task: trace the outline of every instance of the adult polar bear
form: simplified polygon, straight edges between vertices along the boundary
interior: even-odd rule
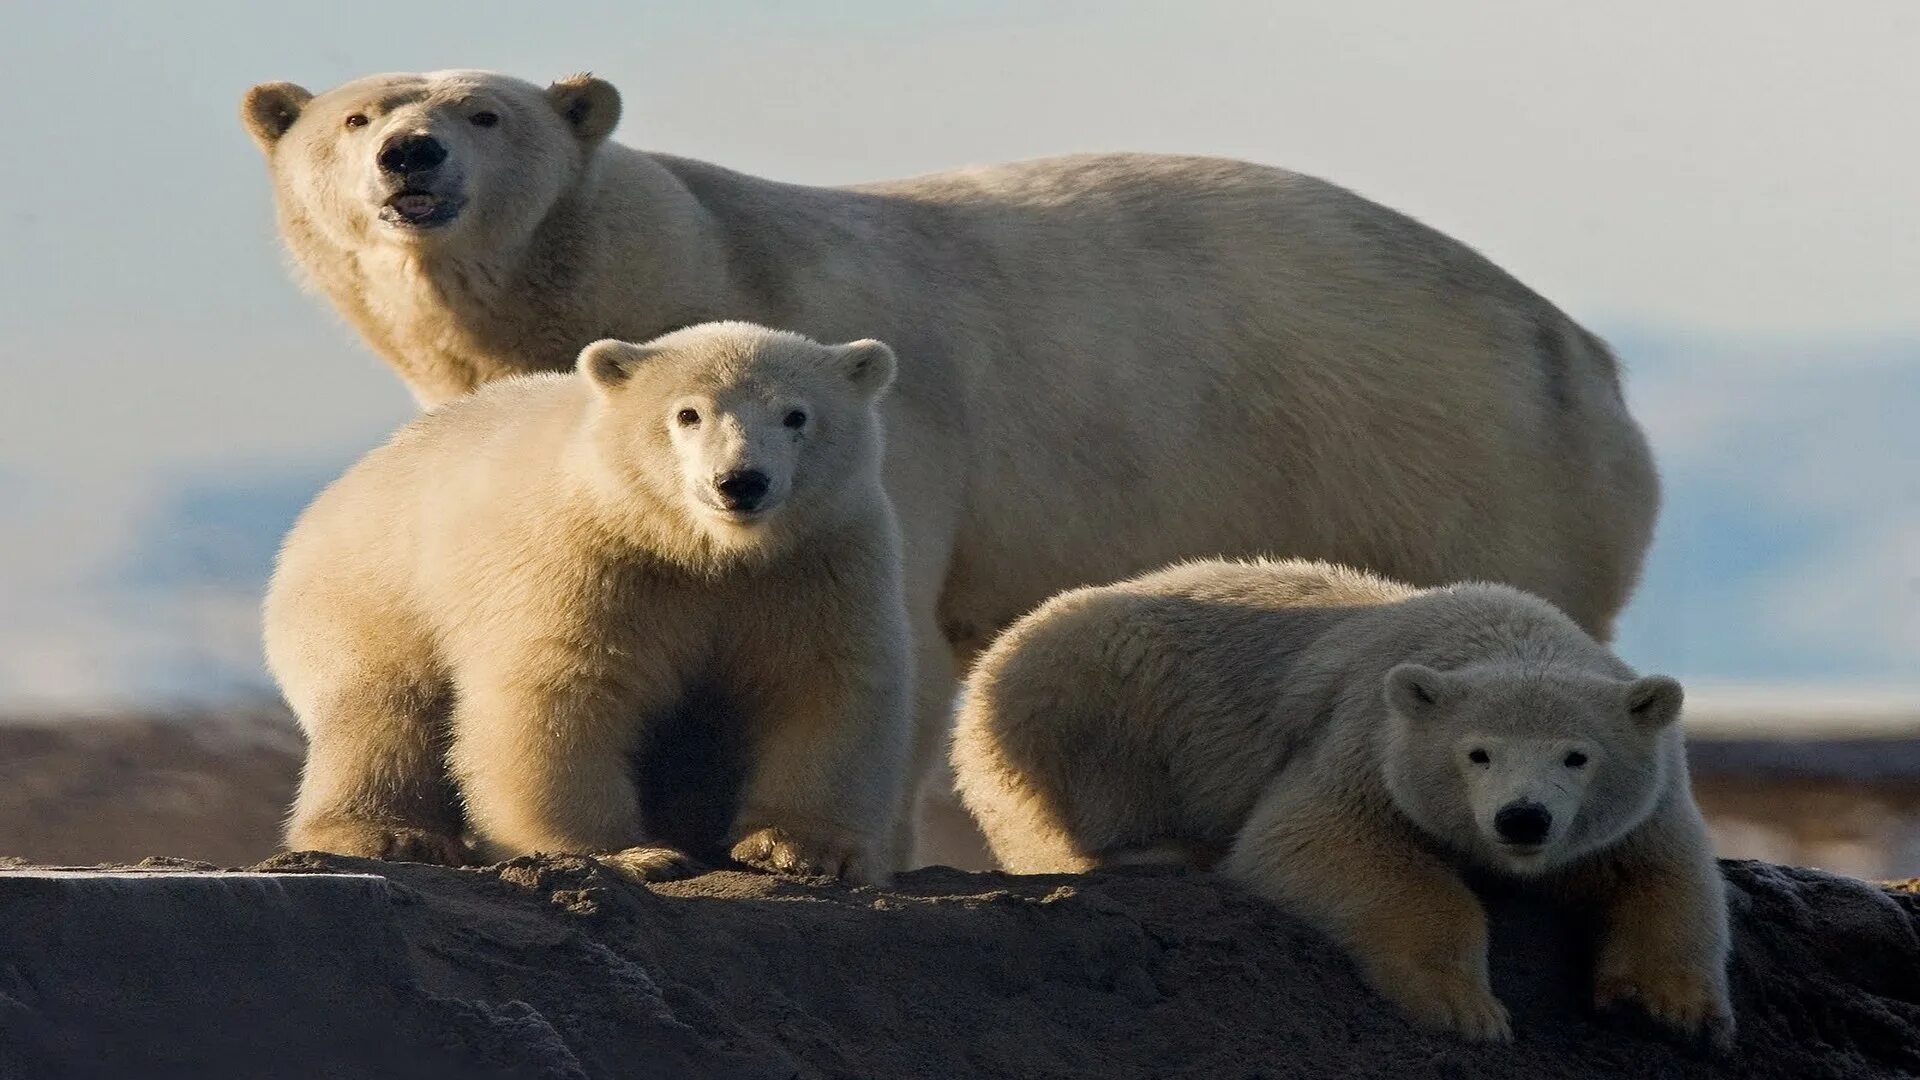
[[[1503,581],[1552,599],[1603,641],[1636,578],[1658,506],[1658,484],[1644,437],[1626,410],[1608,350],[1549,303],[1458,242],[1329,183],[1271,168],[1216,159],[1130,155],[1067,157],[843,188],[793,186],[605,142],[621,106],[610,83],[581,75],[543,88],[493,73],[452,71],[368,77],[316,96],[291,83],[260,84],[245,96],[242,118],[270,161],[281,233],[298,264],[429,406],[508,373],[566,369],[587,342],[611,336],[635,341],[706,320],[745,319],[835,341],[877,336],[897,349],[902,371],[888,411],[887,485],[906,533],[906,587],[915,631],[921,764],[938,763],[960,664],[1003,627],[1054,593],[1196,556],[1289,555],[1351,563],[1419,585],[1471,578]]]

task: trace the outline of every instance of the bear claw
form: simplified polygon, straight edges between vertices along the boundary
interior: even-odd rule
[[[863,883],[875,883],[870,857],[864,846],[843,838],[829,840],[802,837],[776,827],[767,827],[750,833],[733,846],[731,855],[734,859],[749,866],[779,873],[809,877],[831,877]]]
[[[1509,1042],[1512,1038],[1510,1012],[1491,991],[1471,976],[1457,973],[1425,971],[1411,972],[1401,971],[1379,983],[1386,995],[1398,1003],[1418,1022],[1432,1027],[1450,1030],[1471,1041]]]
[[[701,863],[678,847],[669,847],[662,844],[642,844],[636,847],[627,847],[593,856],[593,860],[632,882],[677,882],[701,872]]]
[[[422,863],[457,867],[471,864],[471,855],[465,843],[457,836],[425,828],[366,822],[337,821],[301,827],[288,838],[291,850],[313,850],[387,861]]]
[[[702,869],[699,863],[683,851],[666,845],[640,845],[594,856],[595,860],[622,876],[638,883],[679,880],[697,875]]]
[[[1630,1003],[1660,1025],[1677,1032],[1701,1038],[1716,1049],[1725,1049],[1731,1046],[1735,1026],[1730,1005],[1711,979],[1692,972],[1670,970],[1639,975],[1613,974],[1598,981],[1595,993],[1595,1006],[1602,1010],[1618,1009]]]

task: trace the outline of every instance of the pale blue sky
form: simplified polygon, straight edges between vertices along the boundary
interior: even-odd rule
[[[320,302],[293,287],[275,243],[264,171],[234,114],[250,83],[285,78],[318,89],[373,71],[487,66],[539,81],[584,68],[615,81],[627,103],[617,139],[794,181],[832,183],[1077,149],[1217,152],[1320,173],[1470,242],[1620,345],[1677,502],[1623,644],[1635,660],[1709,678],[1920,680],[1920,424],[1920,213],[1913,180],[1920,172],[1920,3],[1815,2],[1267,3],[928,3],[450,4],[16,4],[0,9],[0,99],[8,103],[0,199],[0,702],[205,693],[258,681],[253,612],[264,558],[291,507],[412,411],[399,385]]]

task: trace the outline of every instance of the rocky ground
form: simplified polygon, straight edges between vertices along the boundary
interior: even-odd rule
[[[1317,1076],[1418,1078],[1750,1077],[1847,1078],[1920,1075],[1920,895],[1810,871],[1728,862],[1738,945],[1732,974],[1740,1027],[1735,1051],[1718,1057],[1622,1017],[1590,1014],[1578,917],[1517,895],[1493,895],[1495,988],[1514,1011],[1517,1041],[1485,1048],[1414,1028],[1360,984],[1339,951],[1266,905],[1205,875],[1148,871],[1080,877],[1017,877],[927,868],[878,890],[726,870],[648,889],[625,883],[585,858],[540,858],[469,870],[288,854],[255,868],[289,877],[153,877],[127,884],[0,873],[0,1074],[10,1076],[275,1077],[337,1076],[823,1078],[1234,1078]]]

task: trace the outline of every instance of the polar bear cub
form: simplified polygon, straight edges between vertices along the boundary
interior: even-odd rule
[[[830,346],[746,323],[692,326],[642,345],[603,339],[581,351],[576,372],[505,379],[418,418],[322,493],[287,537],[264,609],[269,664],[310,739],[309,756],[287,835],[290,847],[457,863],[464,859],[463,827],[492,858],[540,850],[606,853],[616,866],[643,879],[679,876],[691,861],[644,820],[634,761],[662,720],[719,690],[743,753],[737,815],[726,838],[736,859],[769,869],[877,880],[895,840],[909,741],[909,660],[898,524],[880,482],[882,435],[876,404],[894,377],[894,354],[877,340]]]
[[[1114,585],[1064,592],[1013,626],[981,657],[969,680],[951,754],[961,793],[1006,869],[1021,873],[1076,872],[1124,862],[1175,861],[1213,867],[1326,932],[1351,953],[1369,983],[1421,1021],[1487,1040],[1510,1038],[1509,1015],[1488,984],[1486,914],[1459,874],[1467,866],[1524,879],[1596,907],[1601,919],[1596,1000],[1633,1000],[1669,1026],[1726,1039],[1733,1029],[1726,974],[1728,927],[1723,884],[1689,786],[1679,725],[1682,687],[1666,676],[1639,677],[1553,606],[1507,586],[1472,584],[1421,590],[1329,564],[1302,561],[1192,562]]]

